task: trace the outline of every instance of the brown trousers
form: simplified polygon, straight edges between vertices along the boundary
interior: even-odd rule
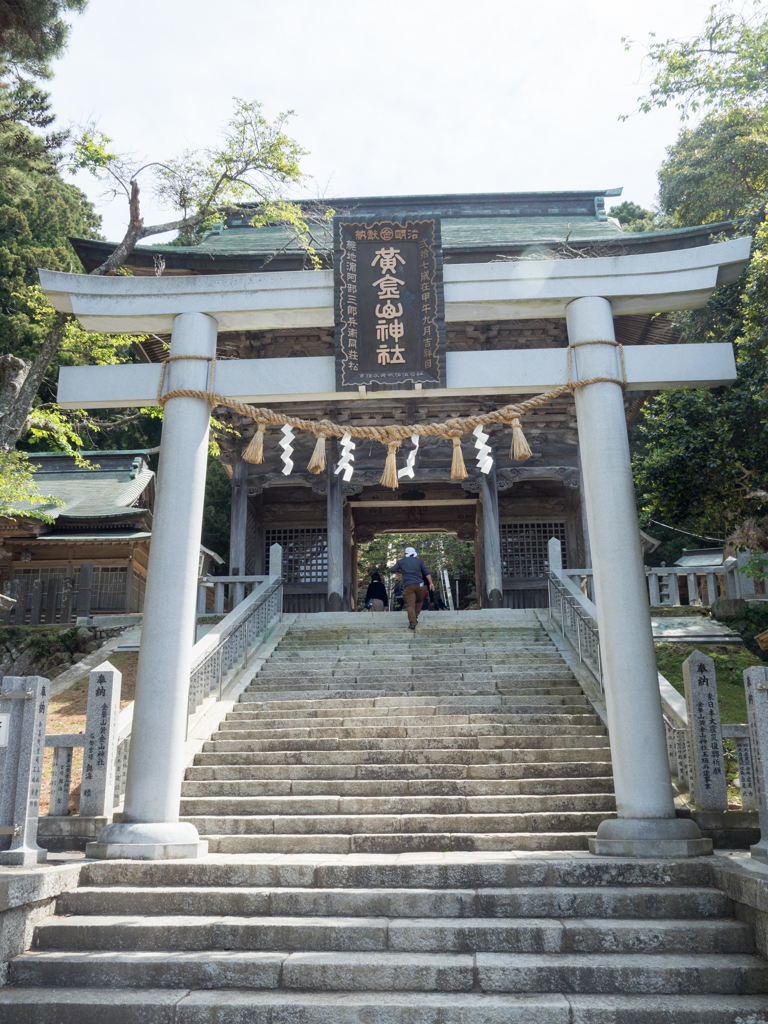
[[[425,587],[417,585],[409,585],[404,588],[404,597],[407,609],[409,624],[416,625],[421,609],[426,591]]]

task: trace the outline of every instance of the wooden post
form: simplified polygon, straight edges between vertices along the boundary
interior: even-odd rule
[[[127,566],[126,579],[125,608],[126,614],[130,614],[133,611],[132,606],[132,593],[134,573],[134,565],[133,556],[132,553],[128,560]]]
[[[39,625],[40,621],[42,603],[43,581],[39,578],[32,580],[30,591],[30,621],[30,626]]]
[[[343,559],[344,581],[344,610],[348,611],[354,610],[354,606],[352,602],[352,534],[351,511],[348,504],[344,504],[342,509],[343,515]]]
[[[80,567],[77,595],[77,619],[90,617],[90,611],[92,599],[94,568],[93,563],[83,562]]]
[[[247,493],[247,479],[249,464],[240,458],[234,466],[232,482],[231,530],[230,539],[229,574],[233,576],[245,576],[248,498]],[[243,584],[233,584],[233,608],[241,603],[245,596]]]
[[[5,582],[3,586],[3,594],[16,599],[18,595],[18,581],[11,580]],[[0,624],[7,626],[10,624],[11,618],[15,613],[15,606],[4,610],[0,614]]]
[[[352,530],[351,555],[351,607],[353,611],[357,611],[359,599],[359,582],[358,575],[359,571],[358,562],[358,544],[354,524],[354,520],[351,520]]]
[[[327,461],[327,611],[338,612],[344,610],[344,561],[343,552],[344,546],[343,505],[342,480],[340,475],[334,474],[333,467],[337,461],[336,444],[334,440],[326,443],[330,446]]]
[[[485,589],[484,527],[483,523],[484,513],[482,502],[476,503],[474,559],[475,563],[476,600],[479,610],[487,606]]]
[[[51,624],[55,622],[56,608],[59,592],[59,579],[52,575],[48,580],[46,592],[45,613],[44,619],[46,624]]]
[[[75,596],[75,580],[71,577],[65,577],[62,582],[61,603],[61,608],[59,620],[60,624],[65,625],[69,625],[72,617],[73,603]]]
[[[494,463],[489,473],[480,475],[483,511],[484,566],[485,570],[485,591],[487,595],[489,608],[501,608],[503,604],[503,585],[501,559],[498,502],[495,459],[494,452]]]
[[[28,598],[30,585],[30,581],[28,577],[22,577],[18,582],[17,600],[14,609],[14,619],[13,624],[17,626],[24,625],[25,623]]]

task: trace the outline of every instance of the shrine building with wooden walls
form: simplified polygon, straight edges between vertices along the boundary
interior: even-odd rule
[[[335,438],[327,441],[327,470],[315,476],[306,469],[316,443],[314,434],[297,430],[292,452],[293,470],[286,476],[278,426],[267,428],[261,465],[248,463],[241,456],[257,429],[254,420],[222,407],[215,415],[240,433],[220,438],[221,458],[233,487],[230,574],[257,575],[267,572],[270,545],[282,545],[286,612],[338,610],[338,604],[329,606],[328,545],[343,548],[342,611],[357,608],[357,547],[384,533],[443,532],[474,543],[478,605],[482,607],[546,607],[546,550],[551,536],[561,540],[566,566],[590,566],[574,398],[568,393],[526,414],[524,428],[532,454],[524,463],[511,458],[512,427],[504,422],[486,427],[493,456],[493,470],[481,474],[473,434],[464,434],[460,446],[468,474],[462,481],[451,480],[452,440],[443,436],[421,437],[411,476],[401,476],[396,491],[380,485],[387,450],[381,443],[355,438],[354,474],[347,483],[335,472],[341,448]],[[568,192],[349,198],[307,205],[324,268],[333,267],[333,227],[323,219],[324,207],[355,222],[405,221],[429,217],[440,218],[443,269],[459,264],[621,255],[693,248],[733,229],[731,223],[635,234],[626,232],[606,214],[605,201],[622,190]],[[136,246],[125,264],[136,275],[270,274],[309,268],[306,256],[283,226],[251,227],[246,216],[233,216],[195,246]],[[317,401],[281,399],[268,403],[273,410],[307,419],[330,420],[343,426],[434,423],[491,411],[529,396],[485,387],[467,395],[446,395],[425,383],[404,384],[395,396],[373,383],[357,398],[328,395]],[[444,326],[445,351],[467,353],[495,350],[567,348],[565,318],[539,318],[533,308],[529,317],[507,320],[448,319]],[[338,318],[335,326],[242,331],[219,326],[217,360],[338,355]],[[678,340],[667,315],[648,313],[614,317],[616,338],[624,346],[674,343]],[[86,270],[101,264],[113,247],[104,241],[72,239]],[[166,358],[169,336],[155,335],[138,347],[142,360],[159,363]],[[648,393],[627,391],[624,400],[628,424],[637,418]],[[502,587],[489,593],[487,582],[501,565]],[[397,455],[398,470],[405,468],[410,446],[404,442]]]

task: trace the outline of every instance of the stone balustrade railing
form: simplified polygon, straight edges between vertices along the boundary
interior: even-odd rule
[[[711,605],[719,598],[749,598],[755,596],[755,581],[743,575],[742,569],[750,553],[740,553],[738,557],[730,557],[722,564],[694,567],[665,566],[659,567],[645,567],[649,601],[652,607],[675,607],[681,605],[681,577],[689,605],[698,606]],[[592,569],[567,569],[562,572],[572,580],[585,581],[587,588],[591,587]]]
[[[768,809],[764,766],[768,767],[768,669],[758,665],[744,672],[749,724],[723,725],[720,721],[714,660],[696,650],[684,663],[685,697],[680,694],[659,672],[659,691],[665,726],[670,771],[679,793],[684,797],[701,827],[712,829],[745,826],[744,812],[759,810],[766,842],[753,847],[753,855],[768,860]],[[602,693],[602,685],[597,608],[577,583],[592,574],[584,570],[562,570],[560,541],[551,539],[548,550],[549,614]],[[723,740],[735,740],[741,795],[741,812],[729,810]],[[735,558],[723,566],[706,568],[731,577],[727,594],[738,597],[739,566]],[[652,570],[653,574],[688,574],[686,568],[665,569]]]
[[[45,734],[50,682],[40,677],[4,677],[0,691],[0,864],[32,865],[46,859],[47,851],[37,845],[38,815],[45,748],[54,748],[48,817],[68,817],[69,811],[74,750],[83,748],[83,766],[78,819],[111,817],[125,791],[133,721],[133,702],[120,711],[121,673],[106,661],[90,673],[84,734]],[[253,589],[192,648],[187,729],[204,713],[210,703],[223,698],[229,685],[270,637],[282,618],[282,547],[273,544],[269,561],[277,574],[265,577],[218,578],[223,583],[255,584]]]

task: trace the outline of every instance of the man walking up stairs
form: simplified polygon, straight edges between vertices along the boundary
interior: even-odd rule
[[[32,950],[11,962],[12,987],[0,991],[0,1021],[17,1024],[390,1024],[768,1024],[768,965],[755,952],[752,931],[712,882],[712,858],[666,861],[592,857],[586,844],[600,821],[615,814],[608,741],[604,727],[534,612],[497,612],[427,617],[416,634],[403,629],[403,616],[300,615],[186,774],[180,813],[210,842],[210,858],[197,862],[88,862],[82,866],[79,888],[58,898],[55,915],[37,924]]]

